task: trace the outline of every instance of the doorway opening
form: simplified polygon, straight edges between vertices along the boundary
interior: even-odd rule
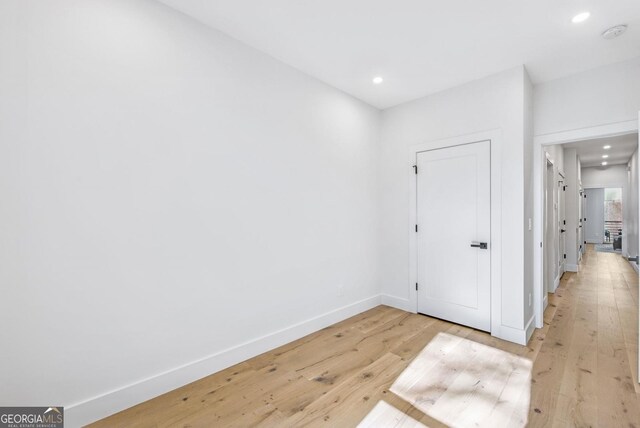
[[[640,208],[638,201],[640,197],[638,143],[638,119],[534,137],[534,179],[535,237],[536,245],[534,261],[534,321],[537,328],[543,327],[545,276],[544,263],[550,247],[556,245],[560,248],[560,238],[551,241],[545,236],[547,219],[545,201],[547,166],[547,157],[553,162],[557,172],[564,171],[564,202],[566,225],[564,236],[564,247],[567,255],[564,264],[564,271],[579,271],[580,261],[588,246],[590,257],[596,254],[587,242],[588,208],[586,204],[588,189],[602,188],[603,224],[604,218],[604,189],[623,189],[614,191],[609,200],[618,203],[622,211],[621,220],[611,215],[610,222],[622,222],[622,228],[613,223],[608,237],[621,246],[620,255],[602,255],[608,257],[619,257],[620,263],[628,264],[638,274],[638,255]],[[602,230],[603,239],[607,228],[603,225]]]
[[[622,248],[624,236],[628,234],[627,227],[631,226],[624,221],[624,207],[623,196],[625,192],[623,187],[611,187],[601,188],[585,188],[585,241],[589,244],[594,244],[595,251],[606,252],[617,252],[622,253]],[[624,174],[623,170],[620,174]]]
[[[542,238],[543,272],[543,311],[547,297],[546,293],[555,291],[564,272],[579,272],[580,262],[588,244],[597,245],[596,250],[618,252],[633,263],[637,271],[638,247],[638,196],[640,192],[638,184],[638,132],[633,132],[617,136],[575,141],[568,143],[543,146],[544,164],[542,173],[543,189],[543,234]]]

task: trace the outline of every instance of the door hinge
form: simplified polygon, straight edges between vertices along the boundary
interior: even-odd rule
[[[414,170],[415,174],[418,174],[418,169],[417,165],[413,165]]]
[[[418,232],[418,226],[416,223],[415,228],[415,232]]]
[[[564,253],[563,258],[566,259],[567,257],[566,253],[565,255]]]
[[[416,286],[416,292],[418,289],[418,283],[416,283],[415,288]]]

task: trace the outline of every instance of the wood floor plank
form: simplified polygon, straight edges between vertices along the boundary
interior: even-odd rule
[[[345,352],[320,361],[297,371],[310,380],[319,379],[329,382],[335,382],[347,377],[352,373],[361,369],[381,357],[391,349],[409,340],[429,325],[422,317],[412,314],[404,313],[403,315],[383,324],[353,345],[350,349]]]
[[[287,420],[288,426],[318,426],[328,422],[345,426],[356,426],[378,401],[382,400],[389,386],[407,365],[396,355],[387,352],[385,355],[360,371],[349,380],[339,385],[307,408],[304,412],[295,415]]]
[[[378,428],[383,427],[406,428],[426,428],[426,426],[408,415],[392,406],[384,401],[379,401],[373,409],[367,416],[358,426],[358,428]]]

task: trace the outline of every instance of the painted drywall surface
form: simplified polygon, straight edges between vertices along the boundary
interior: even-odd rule
[[[523,330],[524,256],[524,141],[524,111],[523,67],[514,69],[456,88],[383,111],[381,147],[379,153],[380,199],[381,231],[380,278],[382,293],[404,300],[409,299],[409,233],[413,233],[413,225],[409,225],[409,182],[412,170],[409,158],[410,147],[426,142],[494,129],[500,129],[503,136],[502,151],[502,237],[502,325]]]
[[[523,78],[524,96],[524,117],[523,121],[524,141],[523,163],[524,171],[524,219],[524,298],[523,304],[524,320],[525,326],[533,317],[533,264],[535,247],[534,243],[533,226],[534,209],[533,202],[534,183],[533,176],[533,86],[528,74],[525,69]],[[529,229],[530,222],[532,227]]]
[[[627,165],[611,165],[613,166],[601,167],[590,167],[582,168],[581,175],[583,188],[594,188],[617,187],[627,188],[628,174]]]
[[[2,289],[0,324],[21,327],[0,329],[0,341],[4,344],[0,359],[0,402],[4,405],[69,405],[190,362],[379,293],[377,281],[377,214],[376,149],[381,112],[151,0],[61,0],[54,2],[0,1],[0,111],[12,113],[0,128],[0,211],[0,282]]]
[[[640,58],[602,67],[564,78],[536,85],[534,89],[534,127],[535,135],[539,135],[631,120],[637,120],[640,107]]]

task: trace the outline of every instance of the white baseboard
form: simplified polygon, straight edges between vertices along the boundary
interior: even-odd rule
[[[525,344],[527,344],[532,336],[535,329],[535,325],[534,321],[535,317],[532,315],[525,328],[526,335],[525,338]]]
[[[565,271],[572,272],[578,272],[578,265],[576,264],[565,264]]]
[[[559,286],[560,282],[560,279],[563,273],[564,272],[560,272],[560,274],[556,277],[554,281],[553,288],[552,292],[555,293],[555,292]]]
[[[527,337],[527,331],[507,326],[501,325],[495,331],[493,330],[491,331],[491,335],[498,338],[511,342],[522,345],[526,345],[528,340]],[[532,319],[528,322],[533,326]]]
[[[548,293],[545,293],[545,295],[543,299],[543,310],[547,308],[548,304]]]
[[[192,382],[290,342],[338,322],[380,305],[382,301],[381,295],[377,295],[342,307],[283,329],[211,355],[109,392],[71,405],[65,405],[65,425],[74,427],[85,425]]]
[[[622,255],[627,260],[637,273],[640,273],[639,270],[638,263],[632,260],[629,260],[630,255],[628,252]]]
[[[385,305],[409,312],[414,313],[416,312],[416,308],[410,308],[410,303],[408,299],[400,298],[385,294],[381,294],[381,301],[384,306]]]

